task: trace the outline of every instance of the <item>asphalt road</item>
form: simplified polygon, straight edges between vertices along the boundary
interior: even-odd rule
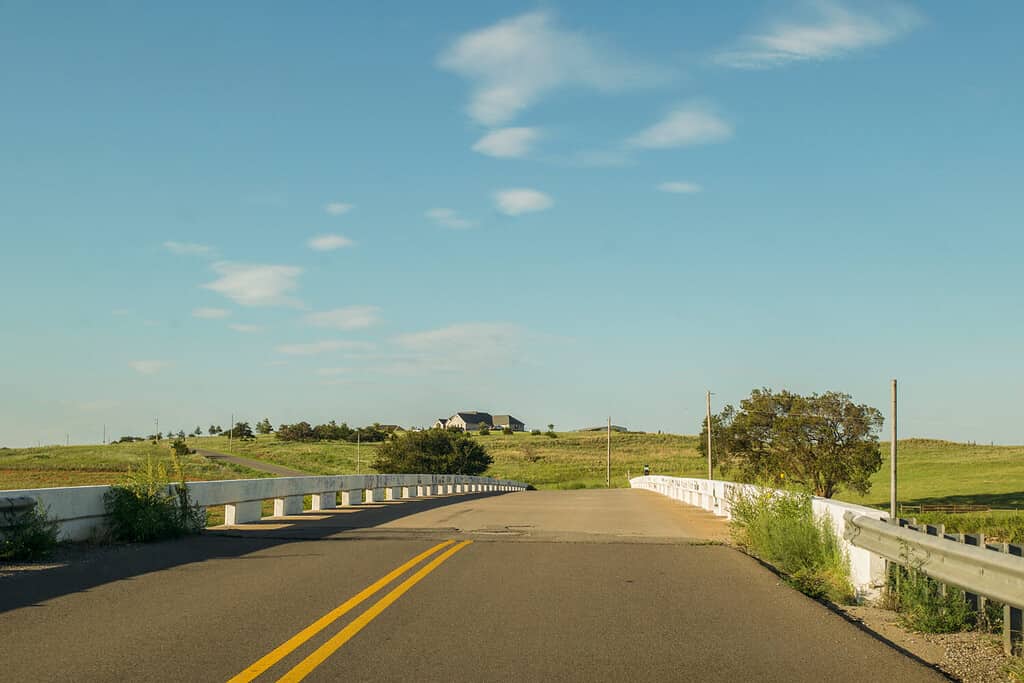
[[[201,455],[211,460],[229,462],[258,471],[274,474],[278,476],[309,476],[310,473],[301,471],[270,463],[241,456],[225,454],[197,447],[196,452]]]
[[[180,541],[80,552],[64,565],[0,578],[0,679],[24,681],[433,680],[600,681],[617,680],[744,681],[940,681],[944,678],[783,584],[774,574],[740,552],[708,541],[726,534],[722,521],[647,491],[615,490],[474,495],[385,504],[272,520]]]

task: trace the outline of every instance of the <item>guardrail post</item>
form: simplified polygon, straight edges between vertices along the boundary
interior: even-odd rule
[[[963,534],[958,534],[960,541],[966,545],[974,546],[982,548],[986,548],[985,533],[965,533]],[[965,591],[965,598],[972,609],[977,613],[983,613],[985,606],[985,598],[977,594]]]
[[[360,489],[354,489],[342,491],[342,504],[345,506],[355,506],[363,504],[363,489],[359,488]]]
[[[1024,613],[1021,609],[1022,605],[1015,606],[1006,604],[1004,608],[1003,643],[1004,652],[1008,655],[1017,655],[1022,654],[1022,640],[1024,640]],[[1019,557],[1024,556],[1024,545],[1003,543],[1002,552]]]
[[[399,500],[403,497],[403,486],[393,486],[386,489],[386,499],[390,501]]]
[[[297,495],[295,496],[287,496],[274,499],[274,517],[284,516],[298,515],[303,513],[303,496]]]
[[[330,492],[316,493],[312,494],[312,504],[311,509],[314,511],[333,509],[337,507],[337,492],[332,491]]]
[[[405,499],[418,497],[418,486],[413,485],[411,486],[404,486],[400,487],[401,498]]]
[[[366,496],[366,501],[372,503],[383,502],[385,498],[385,492],[384,488],[369,488],[365,490]]]
[[[262,501],[258,500],[254,501],[245,501],[225,504],[225,525],[235,525],[258,521],[262,518]]]

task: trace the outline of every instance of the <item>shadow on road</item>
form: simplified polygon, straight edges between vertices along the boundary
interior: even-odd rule
[[[93,588],[101,585],[179,566],[213,559],[240,558],[250,553],[293,542],[331,538],[332,542],[358,539],[354,535],[346,537],[346,533],[370,529],[407,516],[457,503],[499,496],[501,492],[431,497],[400,502],[380,503],[278,518],[267,518],[258,522],[229,528],[217,527],[206,530],[201,535],[148,544],[101,545],[75,544],[62,548],[53,562],[6,568],[0,564],[0,613],[27,606],[34,606],[56,597]]]

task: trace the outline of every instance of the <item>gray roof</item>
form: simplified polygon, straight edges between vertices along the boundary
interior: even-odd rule
[[[489,413],[477,411],[460,411],[455,414],[460,417],[467,423],[474,423],[485,422],[489,424],[492,422],[492,417]]]

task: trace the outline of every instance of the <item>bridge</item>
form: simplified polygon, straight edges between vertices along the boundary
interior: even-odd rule
[[[236,499],[235,524],[211,529],[202,535],[148,545],[73,546],[53,565],[11,572],[0,579],[0,659],[5,680],[44,681],[215,681],[530,680],[859,681],[868,680],[939,681],[945,678],[796,591],[755,560],[719,542],[727,536],[726,521],[699,507],[644,489],[524,491],[518,483],[480,481],[382,487],[368,480],[373,495],[333,508],[324,496],[312,510],[302,510],[300,490],[348,485],[342,480],[294,488],[274,517],[251,519],[253,508]]]

